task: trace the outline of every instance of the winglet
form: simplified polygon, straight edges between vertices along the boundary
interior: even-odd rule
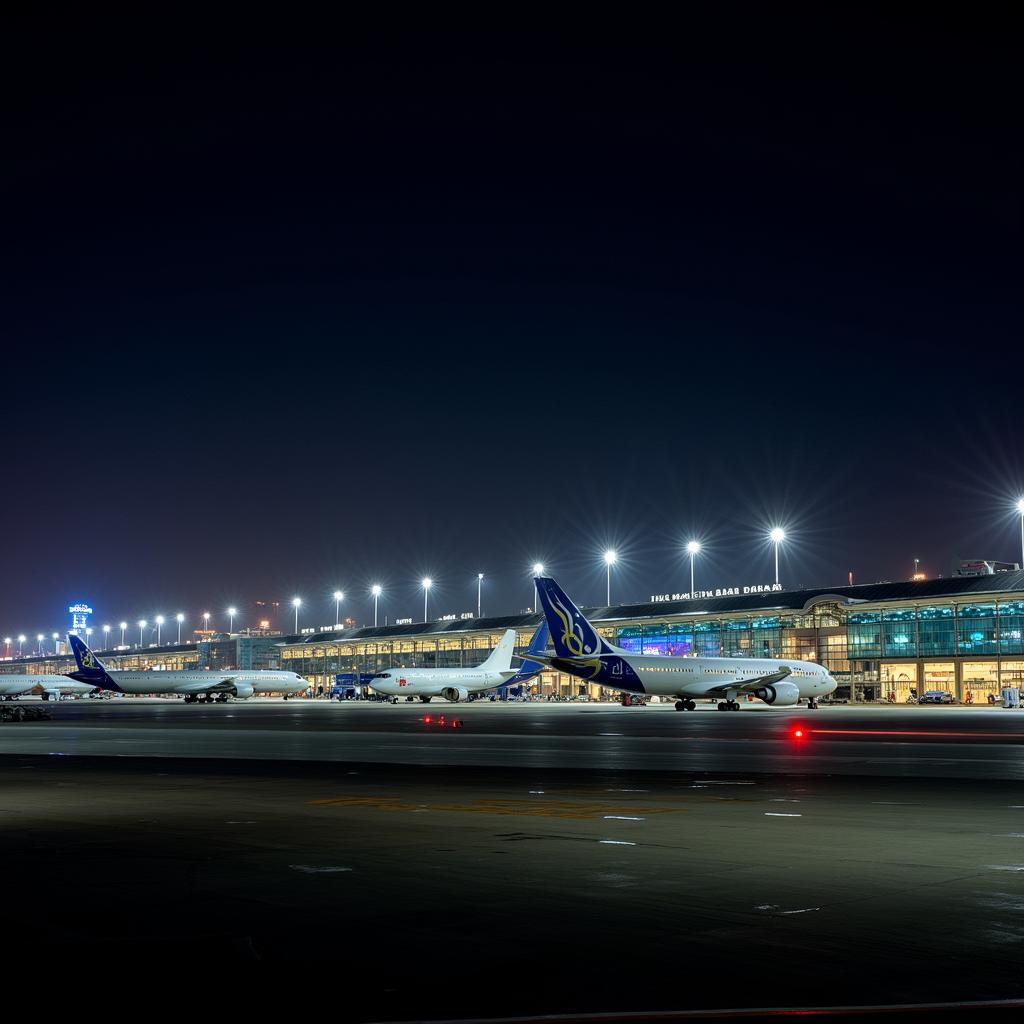
[[[525,654],[520,656],[521,663],[519,669],[508,678],[503,685],[517,685],[528,681],[538,675],[545,668],[543,664],[528,659],[525,655],[540,654],[546,649],[549,638],[549,630],[545,620],[540,625],[532,637]]]

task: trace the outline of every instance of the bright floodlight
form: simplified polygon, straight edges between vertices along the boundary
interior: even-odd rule
[[[297,608],[301,606],[302,602],[301,598],[296,597],[291,601],[293,608]]]
[[[1017,510],[1024,516],[1024,498],[1017,501]]]
[[[51,638],[55,640],[59,639],[59,634],[55,632],[51,634]],[[109,630],[109,627],[104,627],[104,630],[107,631]]]
[[[337,590],[333,593],[333,597],[335,601],[341,601],[344,596],[343,591]]]
[[[41,633],[37,635],[37,642],[41,642],[45,639],[44,635]],[[88,631],[91,632],[91,630]]]
[[[617,555],[616,551],[610,549],[605,551],[603,557],[606,564],[610,566],[617,561]]]
[[[426,576],[421,582],[424,589],[429,589],[432,585],[432,579]]]
[[[233,617],[233,616],[237,615],[237,609],[234,607],[229,607],[227,610],[228,615]]]
[[[782,528],[776,527],[771,530],[770,535],[770,539],[777,544],[785,540],[785,532]]]
[[[544,575],[545,567],[542,563],[538,562],[533,564],[533,569],[534,575],[539,576]]]
[[[155,618],[155,622],[159,625],[161,625],[165,622],[165,618],[161,615],[157,615]]]
[[[482,573],[478,573],[478,580],[482,580],[484,578],[484,574]]]
[[[23,644],[26,640],[27,639],[25,635],[21,634],[17,638],[19,642]]]
[[[374,584],[371,589],[371,592],[374,597],[379,597],[382,592],[382,587],[378,584]]]
[[[142,629],[146,627],[147,625],[147,620],[142,619],[138,621],[138,626]]]
[[[185,617],[183,613],[178,613],[176,616],[176,621],[179,623],[183,623],[185,618]]]
[[[127,629],[128,624],[124,621],[122,621],[119,625],[119,629],[123,630]]]
[[[696,554],[701,550],[701,546],[699,542],[694,540],[687,543],[687,552],[691,554]]]

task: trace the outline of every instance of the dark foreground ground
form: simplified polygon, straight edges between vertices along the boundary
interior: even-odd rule
[[[230,964],[234,959],[309,963],[342,1015],[382,1020],[711,1007],[901,1003],[1024,997],[1024,790],[1018,782],[502,767],[426,767],[357,763],[62,757],[13,754],[0,758],[0,848],[7,882],[1,945],[6,960],[28,949],[45,950],[49,963],[77,957],[122,965]]]

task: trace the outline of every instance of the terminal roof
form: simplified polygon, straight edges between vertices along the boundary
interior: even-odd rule
[[[841,587],[823,587],[790,591],[727,596],[702,599],[584,608],[585,615],[594,622],[663,618],[669,616],[749,612],[802,612],[816,604],[831,600],[847,605],[918,600],[924,601],[978,597],[999,593],[1020,593],[1024,600],[1024,570],[980,576],[939,578],[919,581],[884,582]],[[372,627],[360,627],[280,638],[279,644],[318,643],[340,640],[366,640],[508,629],[527,630],[538,626],[543,615],[531,614]]]

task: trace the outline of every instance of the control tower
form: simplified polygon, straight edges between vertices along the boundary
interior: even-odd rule
[[[72,617],[72,626],[70,632],[76,635],[84,635],[86,629],[88,617],[93,613],[93,609],[85,603],[80,602],[70,606],[68,610]]]

